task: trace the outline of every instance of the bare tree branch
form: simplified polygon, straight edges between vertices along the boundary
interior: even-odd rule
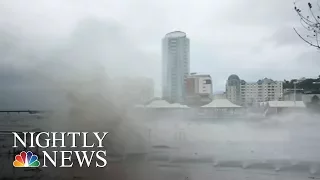
[[[319,45],[315,45],[308,41],[299,34],[295,28],[293,28],[297,35],[304,41],[310,45],[314,47],[320,48],[320,46]]]
[[[312,12],[312,7],[310,3],[309,4],[309,8],[310,12],[318,25],[319,21],[315,16],[313,10]]]
[[[319,46],[318,33],[316,33],[316,39],[317,45],[319,48]]]
[[[308,2],[307,5],[308,5],[308,9],[307,13],[309,14],[303,14],[301,9],[296,6],[296,2],[294,2],[294,9],[297,13],[300,19],[300,22],[303,27],[308,31],[309,31],[309,34],[304,37],[294,28],[294,30],[299,37],[308,44],[319,49],[320,49],[319,43],[320,23],[320,16],[315,13],[319,13],[320,9],[320,5],[319,2],[320,0],[317,0],[317,4],[316,8],[318,8],[318,11],[316,11],[312,4],[313,3]]]

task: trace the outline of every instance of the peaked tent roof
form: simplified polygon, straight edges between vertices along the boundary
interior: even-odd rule
[[[269,101],[268,103],[269,107],[293,107],[304,108],[306,107],[303,101]]]
[[[148,108],[189,108],[185,105],[182,105],[177,103],[171,104],[164,100],[157,100],[153,101],[145,107]]]
[[[163,100],[155,100],[151,102],[151,103],[146,106],[147,107],[166,107],[170,105],[167,101]]]
[[[186,105],[184,105],[177,103],[173,103],[175,104],[171,104],[171,107],[184,108],[190,108]]]
[[[242,106],[239,106],[230,102],[229,100],[225,99],[216,99],[214,100],[210,103],[206,105],[205,105],[201,107],[208,108],[238,108]]]

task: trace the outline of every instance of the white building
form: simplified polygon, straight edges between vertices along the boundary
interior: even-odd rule
[[[212,80],[210,75],[198,74],[193,73],[187,77],[186,82],[186,91],[185,102],[187,105],[194,106],[201,106],[207,104],[211,102],[213,97],[212,96],[213,90],[212,84]]]
[[[226,86],[226,95],[227,99],[231,101],[233,103],[238,105],[249,106],[257,104],[260,102],[273,101],[282,100],[283,98],[283,82],[279,81],[275,81],[266,78],[252,83],[248,83],[243,80],[240,80],[239,76],[232,74],[234,75],[229,76]]]
[[[212,95],[213,91],[212,93],[213,86],[212,88],[212,80],[210,75],[202,74],[191,73],[191,75],[187,76],[186,83],[186,90],[187,90],[189,94],[199,94]]]
[[[166,101],[172,102],[179,103],[184,101],[185,93],[185,80],[189,73],[190,67],[189,61],[190,57],[190,51],[189,40],[184,32],[177,31],[166,34],[162,41],[162,87],[163,99],[168,100]]]
[[[260,102],[273,101],[277,101],[282,100],[283,96],[283,82],[279,81],[274,81],[270,79],[265,78],[256,82],[250,83],[244,82],[246,81],[241,81],[241,90],[240,88],[241,96],[241,101],[242,105],[247,105],[251,106],[252,105],[257,104]]]
[[[233,103],[238,105],[241,104],[241,100],[240,87],[241,81],[239,77],[236,75],[234,74],[229,76],[226,85],[226,98]]]

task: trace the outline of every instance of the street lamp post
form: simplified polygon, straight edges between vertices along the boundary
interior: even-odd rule
[[[296,84],[299,82],[293,82],[294,86],[294,102],[296,105]]]

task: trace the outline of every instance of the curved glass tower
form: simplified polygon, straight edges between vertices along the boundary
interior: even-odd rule
[[[162,41],[162,94],[163,98],[169,102],[176,103],[183,103],[185,95],[185,80],[189,74],[190,68],[190,46],[190,42],[185,33],[180,31],[176,31],[166,34]]]

